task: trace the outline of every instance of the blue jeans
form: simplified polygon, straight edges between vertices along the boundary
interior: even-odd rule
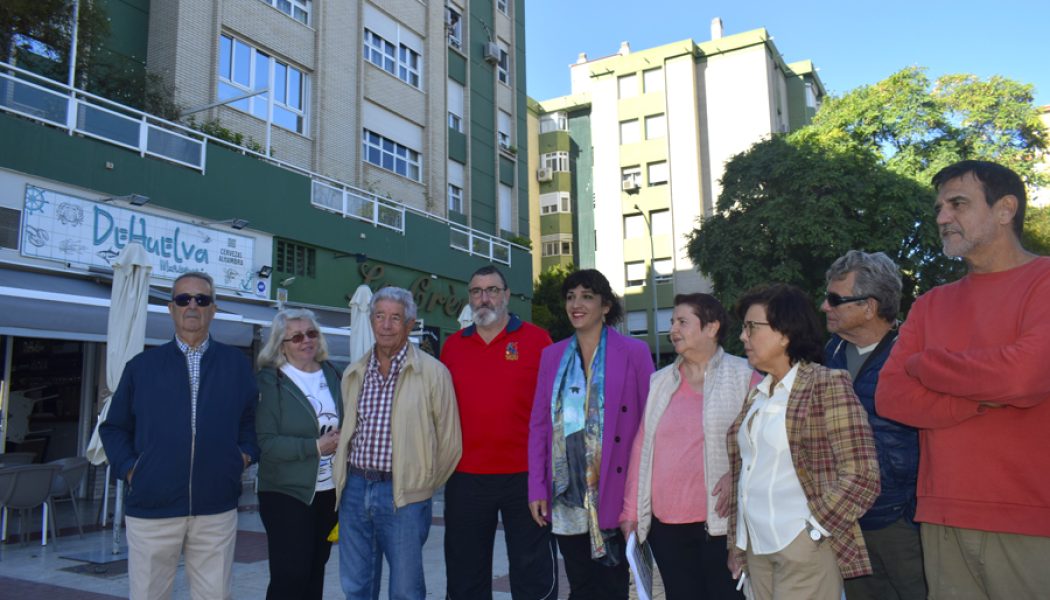
[[[432,503],[430,499],[404,506],[395,510],[392,493],[392,482],[372,482],[353,474],[348,474],[339,509],[339,552],[341,584],[347,600],[378,600],[382,573],[382,561],[385,556],[390,572],[388,591],[390,600],[421,600],[426,596],[422,555],[422,548],[427,539],[432,519]]]

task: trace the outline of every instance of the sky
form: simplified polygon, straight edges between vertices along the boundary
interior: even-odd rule
[[[715,16],[722,18],[725,36],[765,27],[787,63],[812,59],[829,94],[840,95],[862,85],[874,83],[907,66],[926,66],[931,79],[944,74],[969,73],[985,78],[997,74],[1035,86],[1035,105],[1050,105],[1050,0],[999,0],[994,2],[969,0],[797,0],[793,2],[760,0],[524,0],[526,13],[527,94],[540,101],[571,93],[568,67],[582,51],[591,59],[615,54],[624,40],[636,51],[684,39],[700,42],[710,40],[710,22]]]

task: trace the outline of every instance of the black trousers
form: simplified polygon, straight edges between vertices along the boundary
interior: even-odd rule
[[[452,600],[492,600],[492,568],[495,534],[498,520],[502,520],[509,564],[511,593],[514,600],[553,600],[557,598],[557,567],[550,527],[539,527],[531,517],[527,500],[527,473],[501,474],[471,474],[455,472],[445,485],[444,500],[445,535],[444,541],[447,587],[447,599]]]
[[[562,555],[567,578],[570,586],[569,600],[627,600],[629,593],[629,568],[625,558],[615,567],[605,566],[591,558],[590,540],[589,533],[579,535],[555,535],[559,549]],[[626,547],[622,534],[618,533],[617,538],[621,548]]]
[[[665,524],[653,516],[647,540],[650,545],[662,579],[667,600],[718,599],[736,599],[743,600],[744,596],[735,589],[736,582],[732,577],[727,565],[728,552],[726,536],[709,536],[703,522],[683,524]]]
[[[325,566],[331,552],[331,544],[326,538],[338,519],[335,510],[335,490],[316,492],[312,505],[308,505],[286,494],[262,491],[258,494],[260,515],[267,534],[270,581],[266,596],[267,600],[287,600],[292,599],[321,600],[323,595]]]

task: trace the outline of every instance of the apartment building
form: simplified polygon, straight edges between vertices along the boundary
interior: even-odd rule
[[[674,294],[710,290],[710,284],[693,267],[686,250],[687,237],[713,209],[720,191],[719,181],[726,161],[755,142],[775,134],[789,132],[809,122],[825,92],[811,61],[786,63],[765,28],[724,36],[721,19],[714,19],[709,41],[685,40],[634,52],[625,41],[615,54],[593,60],[582,54],[570,68],[571,94],[535,102],[532,107],[537,124],[534,211],[539,217],[539,236],[532,241],[540,253],[540,269],[568,262],[601,270],[626,302],[628,332],[655,342],[654,332],[668,332]]]
[[[221,312],[213,332],[217,338],[257,353],[276,306],[307,306],[319,313],[336,360],[346,359],[350,297],[360,284],[410,288],[419,304],[418,339],[433,352],[459,327],[458,316],[467,303],[466,277],[488,262],[503,268],[514,291],[512,311],[529,316],[533,267],[526,240],[529,231],[523,0],[345,0],[99,0],[111,23],[109,38],[90,50],[113,61],[116,71],[150,75],[166,83],[180,117],[166,119],[84,91],[83,82],[98,74],[76,72],[68,82],[43,78],[32,64],[67,60],[39,41],[23,37],[9,63],[0,63],[0,337],[16,391],[33,388],[31,400],[54,395],[60,420],[47,451],[61,457],[82,450],[97,410],[112,260],[130,239],[144,242],[154,261],[148,345],[170,337],[170,321],[163,309],[166,289],[181,271],[207,270],[216,280]]]

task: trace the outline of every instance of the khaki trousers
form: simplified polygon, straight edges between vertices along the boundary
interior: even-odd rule
[[[237,527],[237,511],[236,509],[214,515],[152,519],[126,517],[129,552],[128,566],[131,600],[161,600],[171,598],[180,554],[184,554],[186,571],[192,600],[229,600],[232,596],[232,569]]]
[[[965,529],[926,523],[921,523],[921,532],[924,560],[930,600],[984,600],[1046,598],[1050,591],[1050,537],[1043,537]]]
[[[772,554],[758,555],[748,549],[746,558],[748,575],[754,600],[840,600],[843,592],[843,583],[833,550],[825,539],[819,544],[810,539],[807,531],[803,530],[786,548]]]

